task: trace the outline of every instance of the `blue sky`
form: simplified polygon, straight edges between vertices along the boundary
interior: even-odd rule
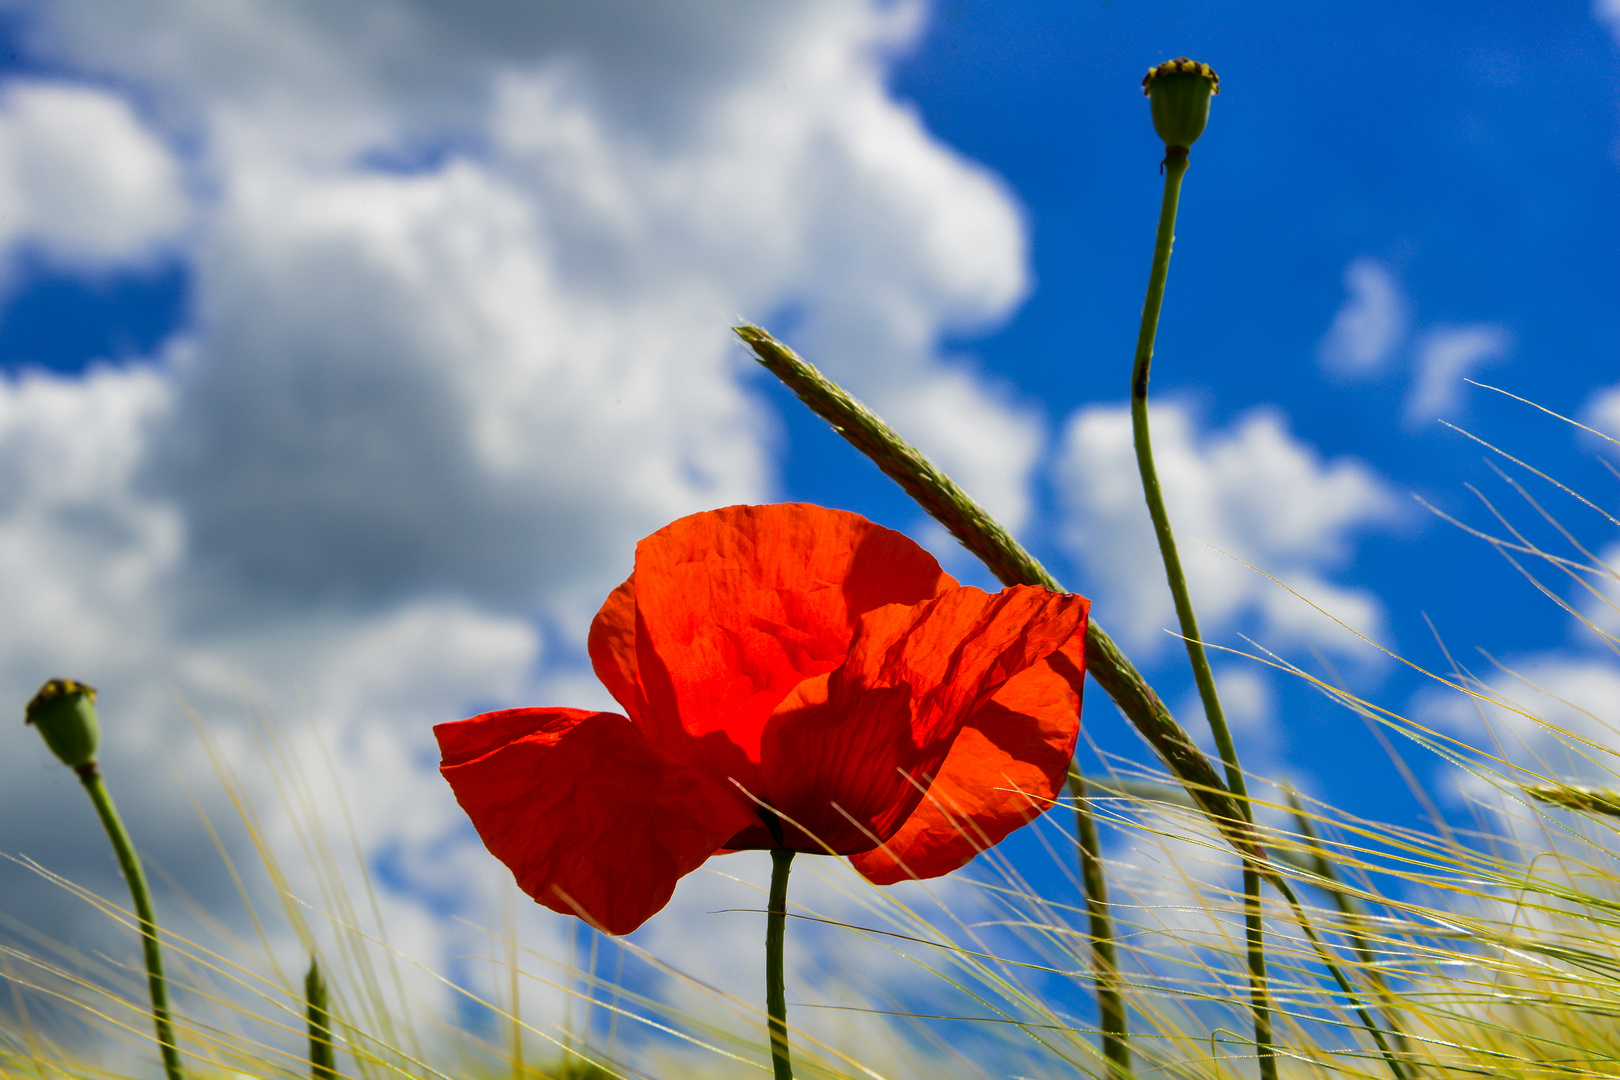
[[[1468,387],[1420,418],[1405,418],[1425,335],[1471,325],[1498,328],[1507,344],[1473,375],[1573,416],[1617,376],[1617,75],[1614,37],[1588,4],[1307,5],[1096,4],[942,5],[920,48],[897,67],[895,89],[921,109],[933,131],[1008,180],[1029,214],[1035,286],[1030,299],[992,333],[956,342],[976,363],[1059,417],[1086,403],[1123,401],[1158,203],[1157,148],[1137,86],[1144,59],[1188,53],[1217,67],[1223,86],[1188,177],[1154,375],[1155,398],[1185,401],[1207,426],[1221,427],[1257,404],[1278,406],[1296,435],[1330,458],[1349,454],[1373,466],[1403,503],[1402,517],[1357,539],[1353,557],[1335,575],[1376,592],[1390,616],[1385,644],[1430,667],[1443,663],[1423,614],[1467,664],[1481,664],[1476,647],[1501,655],[1559,648],[1572,638],[1571,622],[1486,545],[1470,541],[1407,501],[1410,492],[1482,526],[1487,517],[1463,485],[1480,484],[1503,506],[1518,501],[1480,462],[1486,451],[1436,422],[1443,417],[1537,464],[1609,508],[1615,481],[1567,428],[1516,403]],[[1283,680],[1274,757],[1358,812],[1415,812],[1377,747],[1354,719]],[[1318,361],[1328,329],[1347,300],[1345,269],[1359,260],[1373,260],[1398,287],[1408,326],[1375,373],[1348,379]],[[790,484],[823,499],[862,471],[842,461],[809,422],[791,423]],[[1392,667],[1359,684],[1376,702],[1400,710],[1424,680]],[[1075,569],[1046,520],[1029,529],[1031,544],[1083,589],[1106,568]],[[1554,494],[1547,505],[1590,540],[1606,535],[1593,514]],[[1161,656],[1160,682],[1176,686],[1180,656]],[[1097,724],[1093,734],[1108,747],[1124,747]]]
[[[1297,5],[1170,2],[721,4],[686,11],[628,0],[573,11],[482,6],[452,17],[430,4],[237,5],[171,0],[143,13],[63,0],[9,8],[0,76],[0,595],[0,689],[20,704],[43,678],[67,673],[102,685],[113,750],[131,765],[210,779],[171,694],[181,694],[244,756],[243,698],[254,694],[304,738],[336,746],[339,773],[368,792],[358,828],[425,951],[455,956],[457,931],[425,923],[498,879],[431,769],[431,723],[496,705],[608,705],[583,664],[583,629],[640,537],[680,514],[737,501],[791,497],[854,509],[930,542],[954,573],[983,582],[888,483],[750,364],[725,333],[733,314],[764,321],[892,419],[1012,525],[1122,640],[1191,727],[1199,723],[1121,437],[1121,415],[1160,191],[1157,146],[1138,85],[1149,64],[1183,53],[1213,64],[1224,87],[1187,179],[1153,385],[1169,493],[1210,640],[1242,647],[1244,633],[1309,669],[1328,661],[1372,701],[1484,738],[1419,676],[1373,656],[1201,539],[1284,578],[1419,663],[1443,664],[1424,615],[1460,659],[1505,686],[1477,647],[1591,709],[1594,735],[1608,733],[1620,665],[1496,554],[1420,509],[1411,493],[1481,526],[1490,518],[1465,485],[1534,517],[1443,417],[1534,462],[1610,509],[1616,485],[1595,442],[1522,405],[1460,383],[1468,373],[1620,434],[1617,173],[1620,168],[1620,13],[1584,3]],[[1361,722],[1289,679],[1227,660],[1220,666],[1249,763],[1367,815],[1411,823],[1420,811]],[[0,851],[57,851],[67,873],[110,874],[95,838],[65,827],[79,796],[35,746],[0,763]],[[127,796],[160,857],[200,897],[225,895],[184,805],[139,788]],[[1543,485],[1534,492],[1596,552],[1612,551],[1614,526]],[[1094,687],[1087,731],[1103,749],[1145,760],[1146,753]],[[49,890],[15,879],[0,886],[5,906],[61,921]],[[683,886],[667,944],[714,893]],[[1454,801],[1455,777],[1414,754],[1418,773]]]

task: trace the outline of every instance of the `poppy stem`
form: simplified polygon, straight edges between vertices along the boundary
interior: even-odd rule
[[[790,868],[795,853],[792,849],[776,848],[771,850],[772,872],[767,915],[766,954],[767,1010],[774,1080],[793,1080],[787,1031],[784,967],[784,952],[786,917],[786,899]]]
[[[1109,910],[1105,868],[1101,858],[1099,837],[1083,777],[1078,768],[1071,765],[1068,781],[1076,812],[1076,836],[1091,940],[1102,1052],[1108,1064],[1109,1080],[1130,1080],[1131,1056],[1128,1041],[1127,1011],[1121,991],[1121,983]]]
[[[1131,380],[1131,410],[1135,450],[1144,491],[1193,673],[1231,792],[1246,824],[1253,821],[1245,779],[1225,717],[1189,594],[1153,458],[1148,411],[1150,369],[1172,249],[1181,185],[1189,162],[1186,154],[1168,154],[1163,162],[1164,188],[1149,284],[1143,308]],[[1246,929],[1251,1005],[1258,1061],[1262,1080],[1275,1080],[1277,1071],[1264,951],[1263,917],[1260,902],[1261,871],[1255,861],[1245,855],[1243,873]]]
[[[132,840],[119,815],[96,762],[92,761],[75,768],[105,828],[130,891],[141,934],[156,1036],[160,1046],[167,1080],[185,1080],[171,1020],[167,985],[149,887]]]

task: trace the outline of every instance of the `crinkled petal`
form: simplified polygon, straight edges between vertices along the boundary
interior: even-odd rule
[[[520,887],[538,902],[558,912],[585,917],[611,934],[625,934],[635,929],[667,903],[678,879],[698,867],[756,815],[735,792],[660,752],[624,716],[583,710],[539,708],[502,711],[434,727],[443,753],[441,771],[488,849],[512,871]]]
[[[926,796],[896,834],[882,846],[850,857],[855,868],[875,884],[885,885],[913,878],[931,878],[956,870],[1048,809],[1064,785],[1077,740],[1084,675],[1084,621],[1080,629],[1061,650],[1010,679],[986,704],[966,720]]]
[[[810,836],[795,831],[788,846],[846,854],[867,851],[894,835],[917,807],[931,778],[937,775],[965,720],[980,710],[1005,683],[1063,646],[1075,633],[1088,607],[1083,598],[1023,585],[990,595],[974,588],[957,588],[921,605],[890,605],[862,616],[846,664],[827,676],[804,681],[783,704],[764,736],[764,797]]]
[[[888,604],[916,604],[956,585],[929,554],[903,535],[849,513],[805,504],[730,507],[681,519],[638,544],[634,577],[636,675],[639,681],[636,721],[654,741],[718,779],[734,778],[757,791],[761,736],[771,712],[802,680],[831,671],[844,662],[860,615]]]

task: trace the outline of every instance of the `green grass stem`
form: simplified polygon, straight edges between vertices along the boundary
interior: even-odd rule
[[[333,1042],[327,988],[317,961],[313,956],[305,981],[306,1017],[312,1080],[336,1080],[335,1049]]]
[[[1121,981],[1108,901],[1108,890],[1095,817],[1091,810],[1085,781],[1078,768],[1071,766],[1067,783],[1075,805],[1077,846],[1091,941],[1102,1053],[1107,1062],[1110,1080],[1131,1080],[1131,1055],[1129,1046],[1127,1009],[1120,989]]]
[[[1320,879],[1317,883],[1332,899],[1342,919],[1345,934],[1367,980],[1383,1002],[1385,1021],[1400,1053],[1406,1060],[1411,1058],[1411,1048],[1396,1019],[1396,1011],[1390,1007],[1394,997],[1379,971],[1371,945],[1363,931],[1363,915],[1345,885],[1339,872],[1324,851],[1316,831],[1295,792],[1287,791],[1287,799],[1298,831],[1309,847],[1305,860],[1306,868]]]

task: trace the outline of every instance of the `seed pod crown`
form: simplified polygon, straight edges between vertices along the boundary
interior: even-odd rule
[[[1220,92],[1219,77],[1209,65],[1182,56],[1150,68],[1142,83],[1144,94],[1149,97],[1154,126],[1168,150],[1185,152],[1202,133],[1207,123],[1211,97]]]

